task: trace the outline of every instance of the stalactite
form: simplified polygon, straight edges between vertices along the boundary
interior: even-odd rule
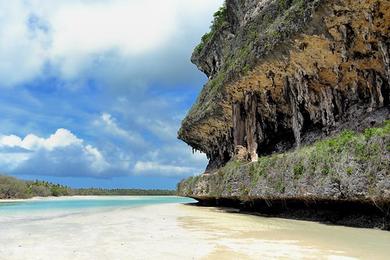
[[[257,108],[258,102],[256,94],[249,92],[244,94],[244,99],[242,103],[234,103],[232,108],[233,114],[233,134],[234,138],[235,154],[241,158],[245,152],[246,154],[245,159],[252,161],[256,161],[258,157],[257,152],[258,146],[257,125]]]
[[[245,97],[245,104],[246,118],[245,122],[246,142],[249,158],[250,161],[257,161],[258,158],[257,151],[258,146],[256,133],[257,131],[256,112],[257,114],[257,99],[255,94],[253,93],[247,93]]]
[[[294,134],[296,145],[299,147],[301,143],[301,133],[303,122],[303,117],[301,113],[300,114],[298,99],[298,89],[297,84],[294,78],[287,78],[285,81],[287,91],[288,99],[290,106],[292,118],[292,129]]]
[[[390,86],[390,50],[389,52],[390,46],[390,41],[388,38],[386,41],[382,41],[384,40],[378,42],[380,52],[381,52],[383,63],[384,63],[385,71],[387,77],[387,81]]]
[[[242,106],[239,102],[233,104],[233,109],[232,107],[233,114],[232,119],[233,117],[233,136],[234,146],[241,145],[243,146],[245,142],[244,140],[245,138],[245,124],[243,116]]]

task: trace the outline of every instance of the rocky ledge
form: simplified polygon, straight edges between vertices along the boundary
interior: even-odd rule
[[[376,227],[384,229],[390,229],[390,121],[385,121],[381,127],[367,128],[362,134],[347,130],[331,138],[328,138],[286,153],[279,153],[260,157],[257,162],[251,162],[232,160],[214,172],[192,177],[179,183],[178,188],[180,195],[195,198],[202,204],[239,207],[244,210],[255,211],[271,215],[288,216],[296,218],[313,219],[328,222],[368,227]]]
[[[191,59],[209,78],[200,95],[184,120],[178,136],[195,149],[205,153],[210,161],[204,174],[181,182],[178,187],[179,194],[192,197],[207,203],[222,203],[260,210],[272,208],[263,206],[282,205],[285,210],[287,205],[303,205],[307,208],[321,208],[354,209],[353,213],[370,214],[375,212],[376,219],[388,219],[390,194],[389,123],[384,121],[390,119],[390,2],[384,0],[226,0],[225,5],[215,13],[211,31],[203,36]],[[388,228],[386,221],[382,221],[381,228]],[[374,225],[361,224],[365,226],[377,226],[377,220]]]

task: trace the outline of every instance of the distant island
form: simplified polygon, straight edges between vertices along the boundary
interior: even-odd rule
[[[4,175],[0,175],[0,199],[26,199],[34,197],[46,197],[53,196],[57,197],[62,196],[90,196],[94,195],[101,196],[106,196],[110,195],[115,196],[128,196],[133,195],[146,196],[150,195],[167,196],[176,194],[175,190],[149,189],[151,190],[141,189],[115,189],[93,188],[85,188],[75,189],[67,186],[40,180],[31,181],[18,179],[14,177]]]

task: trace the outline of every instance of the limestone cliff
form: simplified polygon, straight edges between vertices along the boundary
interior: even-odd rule
[[[206,153],[209,159],[206,175],[191,184],[184,182],[179,187],[179,193],[198,198],[218,197],[248,199],[293,199],[309,194],[307,198],[336,199],[346,198],[353,200],[361,198],[357,194],[334,196],[325,190],[340,182],[340,178],[321,178],[314,174],[300,181],[311,183],[312,190],[299,190],[302,186],[294,186],[292,168],[277,171],[267,168],[265,175],[273,176],[277,179],[283,178],[283,189],[268,190],[264,182],[257,182],[248,191],[235,196],[235,192],[215,193],[206,190],[208,179],[214,179],[229,161],[256,162],[261,157],[302,147],[346,129],[359,130],[378,125],[389,118],[390,90],[390,0],[226,0],[225,5],[217,12],[210,32],[202,37],[202,41],[195,50],[191,59],[209,78],[200,95],[184,120],[178,136],[195,149]],[[389,171],[389,161],[388,138],[383,137],[377,144],[382,149],[384,162],[380,175],[385,184],[386,198],[390,200]],[[241,177],[218,184],[223,191],[234,184],[249,185],[243,180],[254,172],[250,162],[247,167],[236,169],[234,173],[241,172]],[[371,198],[366,187],[361,195],[367,199]],[[343,162],[328,163],[326,167],[335,167]],[[318,185],[323,180],[329,181],[329,185]],[[283,164],[283,158],[273,163]],[[363,176],[355,176],[358,183]]]
[[[210,169],[222,166],[234,156],[235,148],[240,145],[246,148],[251,159],[256,159],[255,154],[264,154],[276,151],[283,151],[303,143],[309,142],[328,134],[343,122],[352,121],[372,111],[389,105],[390,49],[389,29],[390,23],[390,2],[374,0],[311,0],[307,1],[299,0],[227,0],[218,25],[193,53],[192,60],[210,79],[185,119],[179,132],[179,138],[186,142],[194,148],[207,154],[210,159]]]

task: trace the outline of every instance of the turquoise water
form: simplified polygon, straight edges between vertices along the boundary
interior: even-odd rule
[[[183,197],[169,196],[104,196],[102,197],[88,197],[84,198],[80,197],[52,198],[47,199],[31,200],[16,202],[0,202],[0,214],[4,213],[33,211],[52,210],[76,210],[102,208],[102,209],[119,208],[125,208],[149,205],[169,203],[190,203],[195,202],[195,200]]]

